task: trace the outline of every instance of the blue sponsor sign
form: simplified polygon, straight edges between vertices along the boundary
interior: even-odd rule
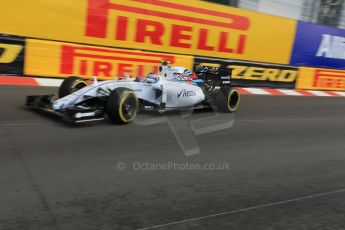
[[[336,68],[341,69],[345,69],[345,30],[331,27],[308,23],[298,21],[298,23],[295,40],[293,51],[290,62],[291,64],[301,66],[324,67]]]

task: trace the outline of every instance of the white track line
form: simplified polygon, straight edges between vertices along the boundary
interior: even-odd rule
[[[257,209],[279,205],[307,199],[310,199],[323,196],[345,192],[345,189],[339,189],[341,190],[336,190],[334,191],[316,194],[304,196],[296,198],[280,201],[251,207],[235,210],[224,212],[219,213],[210,215],[193,218],[177,221],[172,222],[159,225],[152,226],[138,229],[136,230],[146,230],[164,227],[179,224],[188,222],[192,221],[196,221],[221,216],[248,211],[252,210]]]
[[[273,119],[235,119],[235,122],[275,122],[292,121],[319,121],[336,120],[344,120],[345,118],[345,117],[329,117],[325,118],[291,118]],[[217,122],[216,120],[215,122]]]
[[[29,126],[44,125],[53,125],[56,123],[0,123],[0,126]]]

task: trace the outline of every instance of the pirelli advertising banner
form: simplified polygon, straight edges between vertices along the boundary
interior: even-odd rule
[[[0,16],[0,32],[30,37],[87,44],[161,52],[193,55],[256,61],[272,63],[288,64],[295,34],[296,24],[295,20],[283,18],[196,0],[181,1],[171,0],[51,0],[47,1],[39,0],[24,1],[20,0],[12,0],[10,1],[2,1],[1,5],[3,10]]]
[[[300,77],[298,79],[296,88],[301,89],[324,90],[333,90],[344,91],[345,89],[345,70],[324,69],[318,68],[314,68],[300,67],[299,70]]]
[[[24,57],[24,48],[25,42],[24,38],[20,37],[1,34],[0,35],[0,75],[16,75],[20,76],[23,75]]]
[[[162,54],[149,52],[100,47],[60,42],[31,39],[27,39],[25,53],[25,66],[24,70],[26,75],[36,76],[57,77],[65,77],[73,75],[89,78],[96,75],[101,80],[111,79],[115,77],[122,77],[125,75],[129,75],[133,77],[141,77],[151,72],[157,72],[161,60],[166,60],[174,65],[181,66],[191,69],[194,61],[193,57],[189,56]]]
[[[201,65],[226,66],[232,70],[232,85],[236,86],[251,87],[259,87],[282,88],[295,88],[297,77],[298,79],[298,70],[296,67],[285,65],[276,65],[259,63],[249,62],[245,62],[230,60],[209,60],[201,58],[196,58],[195,63]]]

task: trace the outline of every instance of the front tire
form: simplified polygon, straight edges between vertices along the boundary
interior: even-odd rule
[[[111,92],[107,99],[105,109],[108,116],[111,121],[118,124],[127,124],[131,122],[135,117],[138,111],[139,103],[139,102],[133,90],[132,90],[125,88],[117,88]]]
[[[240,103],[240,95],[237,89],[232,87],[221,87],[220,91],[217,93],[216,98],[216,104],[219,111],[222,112],[231,113],[236,111],[237,110],[238,110]]]
[[[65,97],[66,96],[86,86],[87,86],[87,82],[79,77],[72,76],[74,77],[69,77],[64,80],[61,85],[59,89],[59,98]]]

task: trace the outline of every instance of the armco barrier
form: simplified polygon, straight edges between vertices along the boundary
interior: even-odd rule
[[[0,15],[0,32],[35,38],[114,47],[199,56],[204,56],[285,64],[289,64],[297,22],[293,20],[221,5],[195,0],[181,1],[167,0],[49,0],[42,4],[42,0],[32,0],[28,1],[16,0],[2,1],[2,8],[6,9]]]
[[[15,75],[19,76],[23,75],[23,65],[24,67],[24,75],[31,76],[62,78],[73,75],[89,78],[94,75],[103,80],[110,79],[116,76],[122,76],[125,74],[132,76],[143,76],[150,72],[156,72],[159,62],[164,59],[177,66],[184,66],[189,69],[192,69],[195,63],[211,65],[224,65],[232,69],[233,85],[243,87],[263,87],[283,89],[293,89],[334,90],[341,91],[345,91],[345,71],[328,69],[322,69],[302,67],[297,68],[292,66],[263,63],[239,61],[224,59],[217,59],[179,55],[166,54],[133,50],[94,46],[71,43],[32,39],[25,39],[21,37],[6,35],[1,35],[0,40],[0,75]]]
[[[96,76],[100,79],[111,79],[115,77],[121,77],[126,74],[140,77],[151,72],[156,72],[160,62],[162,59],[169,61],[172,65],[183,66],[192,70],[193,62],[193,57],[189,56],[166,54],[140,51],[91,46],[60,42],[31,39],[26,39],[25,71],[25,75],[36,76],[59,77],[64,77],[74,75],[80,76],[86,78]]]
[[[301,89],[324,90],[333,90],[344,91],[345,89],[345,71],[339,70],[314,68],[300,67],[299,70],[299,75],[302,76],[298,78],[296,88]]]
[[[249,62],[245,62],[230,60],[220,60],[200,58],[196,58],[194,62],[204,65],[221,65],[226,66],[232,70],[232,83],[234,86],[253,87],[259,87],[282,88],[288,88],[290,89],[295,88],[296,81],[298,76],[298,69],[292,66],[282,65],[278,65],[259,63]]]
[[[295,96],[310,96],[333,97],[345,97],[345,92],[327,91],[301,90],[301,89],[297,90],[291,89],[282,89],[262,88],[258,88],[248,87],[244,88],[240,87],[237,87],[241,95],[242,94],[265,95],[272,95]],[[38,86],[44,86],[59,87],[64,79],[44,78],[21,77],[9,76],[0,76],[0,85],[15,85]]]
[[[23,75],[24,55],[24,45],[25,43],[24,38],[16,36],[12,36],[8,35],[0,34],[0,74],[7,75],[19,75],[19,76]]]

